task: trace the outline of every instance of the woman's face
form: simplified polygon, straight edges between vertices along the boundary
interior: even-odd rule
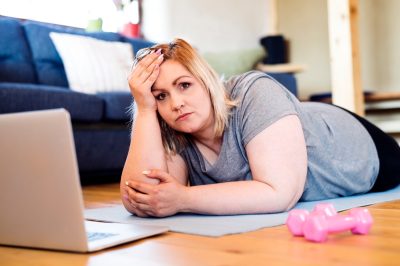
[[[210,98],[209,94],[197,79],[183,66],[179,62],[172,60],[165,60],[160,67],[160,72],[158,77],[152,88],[152,93],[156,99],[159,114],[170,127],[178,131],[194,135],[206,132],[213,132],[214,126],[214,120]]]

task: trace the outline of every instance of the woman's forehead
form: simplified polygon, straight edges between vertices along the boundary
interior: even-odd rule
[[[184,71],[189,72],[186,68],[186,67],[182,65],[179,61],[171,59],[166,59],[168,60],[164,60],[161,65],[161,69],[172,69],[174,71]]]
[[[159,84],[169,84],[167,85],[173,84],[176,79],[180,77],[194,78],[194,77],[183,65],[178,62],[174,60],[166,60],[161,64],[160,68],[160,72],[158,77],[156,80],[155,84],[156,88]]]

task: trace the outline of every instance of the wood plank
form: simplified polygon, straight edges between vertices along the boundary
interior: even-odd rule
[[[333,103],[363,116],[365,114],[364,107],[364,100],[362,91],[361,80],[359,41],[359,31],[358,27],[359,13],[359,4],[358,0],[328,0],[329,41],[330,47],[331,79],[333,99]]]
[[[365,103],[386,102],[391,102],[400,100],[400,92],[390,91],[376,91],[374,92],[370,92],[364,93],[363,99],[364,98]],[[314,101],[320,101],[326,103],[332,103],[332,98],[330,94],[321,94],[321,97],[317,100]],[[309,99],[304,99],[301,101],[309,101]]]
[[[373,92],[366,95],[365,96],[365,101],[368,102],[376,102],[385,101],[400,100],[400,92],[394,91],[380,91],[378,92]]]
[[[306,68],[306,66],[301,64],[295,64],[291,63],[283,64],[272,64],[268,65],[268,64],[259,63],[256,65],[256,69],[264,72],[271,73],[298,73],[303,72]]]
[[[267,30],[266,35],[274,35],[279,33],[278,28],[278,11],[277,0],[268,0],[267,3],[267,13],[266,20]]]

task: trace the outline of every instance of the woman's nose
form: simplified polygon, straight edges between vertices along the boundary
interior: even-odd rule
[[[171,106],[173,110],[177,110],[181,109],[184,105],[184,101],[183,101],[182,97],[176,95],[172,97],[170,98],[172,98],[171,102]]]

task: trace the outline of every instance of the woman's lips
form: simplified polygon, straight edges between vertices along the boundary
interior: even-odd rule
[[[188,118],[192,113],[185,113],[179,116],[178,117],[176,120],[177,121],[182,121]]]

